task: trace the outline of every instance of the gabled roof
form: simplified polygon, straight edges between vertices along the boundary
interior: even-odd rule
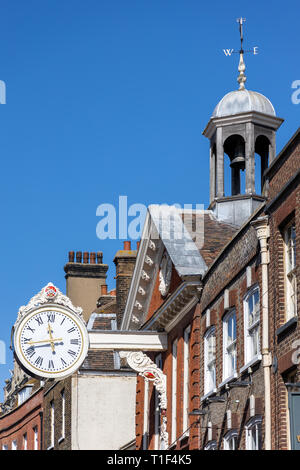
[[[174,267],[182,281],[194,279],[198,283],[222,249],[237,231],[237,227],[219,221],[211,211],[199,210],[184,210],[173,206],[161,205],[151,205],[148,210],[141,242],[121,327],[123,330],[141,328],[146,319],[149,305],[162,256],[165,250],[168,254]]]

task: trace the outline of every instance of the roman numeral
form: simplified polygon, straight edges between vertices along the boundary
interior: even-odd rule
[[[31,357],[35,354],[35,351],[33,346],[31,346],[25,351],[28,356]]]
[[[61,358],[62,365],[65,366],[68,364],[63,360],[65,359]]]
[[[23,338],[24,345],[25,344],[26,344],[30,341],[31,341],[32,338]]]
[[[36,366],[41,366],[43,362],[43,358],[39,356],[38,357],[35,361],[34,364],[38,365]]]
[[[62,325],[65,320],[66,317],[64,317],[63,320],[62,320],[60,325]]]
[[[70,333],[74,331],[76,331],[74,327],[72,327],[68,330],[66,331],[69,333]]]
[[[76,352],[75,352],[72,350],[68,350],[68,353],[72,356],[76,356]]]
[[[54,369],[54,364],[52,360],[49,360],[48,367],[48,369]]]
[[[26,329],[30,330],[33,334],[35,330],[33,329],[29,326],[28,326],[27,325]]]
[[[79,344],[79,340],[77,339],[71,339],[70,342],[70,344],[77,345]]]
[[[54,323],[55,319],[55,314],[53,313],[47,313],[47,318],[49,323],[50,322]]]
[[[39,316],[34,319],[37,321],[37,322],[39,326],[43,324],[43,321],[41,317]]]

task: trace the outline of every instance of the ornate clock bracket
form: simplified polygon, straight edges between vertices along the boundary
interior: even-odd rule
[[[141,351],[120,351],[120,356],[126,358],[129,366],[145,379],[152,381],[159,395],[159,404],[161,411],[162,419],[160,432],[160,436],[164,449],[168,448],[167,418],[166,415],[167,404],[166,381],[166,375],[162,371],[146,354]]]

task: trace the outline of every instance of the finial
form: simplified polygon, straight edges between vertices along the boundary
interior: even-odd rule
[[[244,55],[243,44],[243,23],[247,20],[244,18],[238,18],[237,21],[239,24],[240,37],[241,43],[241,47],[239,52],[240,54],[240,59],[238,68],[239,74],[237,80],[240,85],[239,89],[241,90],[245,89],[245,84],[246,80],[245,71]]]

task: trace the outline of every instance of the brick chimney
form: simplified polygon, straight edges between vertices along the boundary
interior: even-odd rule
[[[123,250],[118,251],[115,256],[114,261],[116,268],[116,290],[117,312],[117,326],[119,330],[122,320],[129,290],[134,269],[137,255],[137,250],[131,250],[131,241],[124,241]]]
[[[64,267],[66,282],[66,294],[75,306],[79,306],[83,308],[84,319],[87,321],[92,312],[95,310],[101,286],[106,284],[106,274],[108,269],[108,265],[103,263],[103,253],[87,252],[82,253],[81,251],[75,252],[70,250],[68,263]]]

